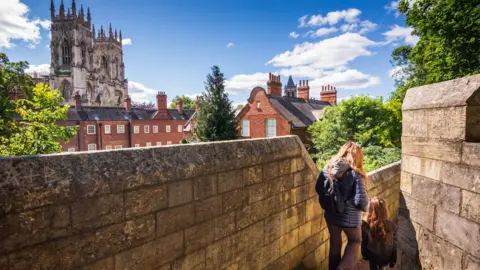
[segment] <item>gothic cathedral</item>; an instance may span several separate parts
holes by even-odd
[[[81,95],[82,104],[95,106],[104,105],[118,105],[123,103],[123,98],[128,96],[128,82],[125,78],[125,67],[123,61],[122,32],[113,31],[110,23],[108,32],[101,27],[97,36],[91,17],[89,7],[85,18],[83,6],[77,12],[76,1],[72,0],[72,8],[65,12],[65,8],[62,0],[58,14],[56,14],[53,0],[51,0],[51,19],[52,23],[51,30],[51,63],[49,85],[55,89],[59,89],[67,103],[73,103],[73,97],[77,91]]]

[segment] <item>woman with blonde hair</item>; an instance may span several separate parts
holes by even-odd
[[[365,185],[368,176],[363,168],[363,154],[361,148],[353,142],[347,142],[341,148],[337,155],[329,161],[320,174],[316,184],[316,190],[319,196],[319,201],[321,206],[324,210],[325,219],[327,223],[330,236],[329,270],[346,269],[355,269],[358,265],[358,253],[362,241],[361,228],[361,211],[366,212],[368,203]],[[342,240],[342,231],[346,234],[348,242],[345,248],[343,257],[341,256]]]

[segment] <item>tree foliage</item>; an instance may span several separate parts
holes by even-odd
[[[391,97],[403,101],[407,89],[417,86],[439,82],[470,75],[480,73],[480,55],[478,51],[480,47],[480,4],[478,0],[416,0],[413,5],[406,0],[402,0],[399,4],[399,9],[406,17],[406,24],[414,29],[412,34],[418,36],[419,40],[415,47],[402,46],[392,51],[392,64],[403,69],[402,75],[397,84],[397,90]]]
[[[182,103],[183,109],[194,109],[195,105],[195,100],[192,99],[184,95],[180,96],[176,96],[171,102],[169,106],[171,109],[175,109],[176,107],[176,105],[179,99],[181,99]]]
[[[398,149],[400,145],[401,132],[400,117],[397,106],[400,106],[398,102],[394,102],[384,103],[380,97],[376,99],[366,96],[360,96],[343,101],[335,106],[327,107],[324,112],[322,120],[315,123],[309,127],[308,131],[311,135],[314,148],[314,157],[320,167],[335,154],[346,141],[353,140],[359,144],[362,148],[367,148],[373,146],[384,148]],[[373,156],[368,157],[367,152],[366,153],[365,163],[376,161],[377,163],[368,168],[374,169],[379,165],[385,165]],[[384,155],[391,156],[391,152],[387,151]],[[390,160],[388,157],[383,159]]]
[[[52,153],[61,152],[61,148],[60,141],[67,141],[76,135],[75,128],[58,126],[57,120],[65,120],[69,106],[59,106],[63,99],[59,91],[53,90],[46,84],[37,84],[33,89],[33,94],[31,99],[20,99],[14,102],[15,113],[21,118],[21,120],[13,122],[8,131],[8,135],[4,136],[0,136],[0,156],[25,155],[47,154]]]
[[[211,74],[207,75],[207,80],[205,83],[206,92],[203,93],[197,120],[196,131],[201,141],[215,141],[236,139],[237,135],[235,121],[235,114],[232,106],[232,102],[229,100],[228,95],[225,91],[225,79],[218,66],[213,66]]]

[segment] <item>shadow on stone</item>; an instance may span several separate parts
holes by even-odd
[[[406,204],[405,198],[401,191],[399,198],[400,202],[398,212],[398,219],[397,224],[398,228],[396,238],[398,249],[399,249],[397,261],[397,269],[408,270],[413,270],[422,269],[420,260],[419,255],[419,251],[418,244],[416,236],[416,229],[414,225],[410,219],[410,212]]]

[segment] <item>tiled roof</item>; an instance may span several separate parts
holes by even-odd
[[[133,120],[149,120],[153,119],[157,111],[154,109],[149,109],[133,108],[129,113],[125,108],[117,107],[83,107],[79,109],[71,107],[67,113],[67,119],[79,121],[79,120],[86,121],[124,121],[132,119]],[[167,109],[168,114],[172,120],[188,120],[193,114],[195,110],[187,109],[183,110],[181,114],[177,109]]]
[[[327,106],[332,105],[329,103],[324,101],[314,100],[305,101],[304,99],[298,98],[289,97],[273,95],[267,95],[271,104],[287,121],[291,122],[294,128],[300,128],[307,127],[317,120],[317,118],[314,113],[315,111],[319,111],[323,109]]]

